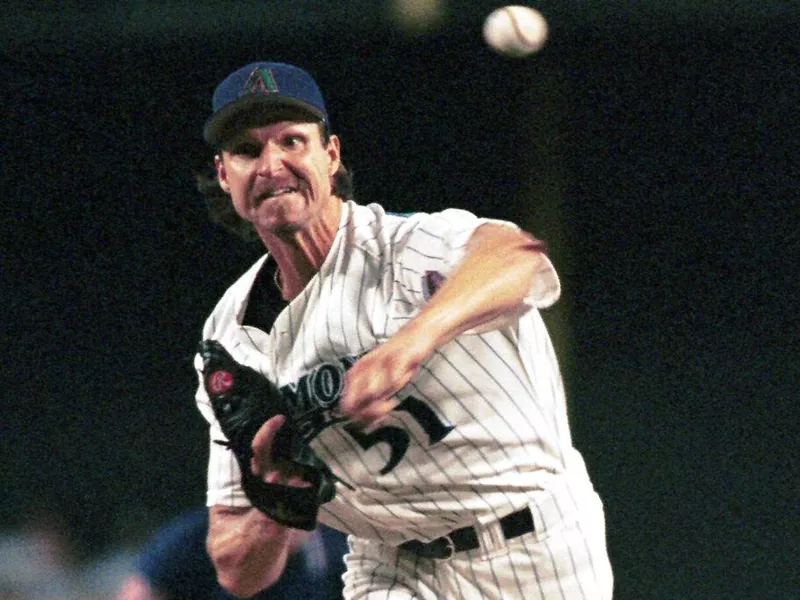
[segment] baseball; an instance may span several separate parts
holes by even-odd
[[[509,5],[495,10],[489,14],[484,23],[483,34],[486,43],[497,52],[506,56],[519,58],[529,55],[539,50],[544,44],[547,38],[548,30],[547,22],[540,12],[527,6]]]

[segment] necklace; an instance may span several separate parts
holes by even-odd
[[[273,278],[275,285],[278,290],[280,294],[282,300],[284,296],[284,291],[281,282],[280,270],[276,267]]]

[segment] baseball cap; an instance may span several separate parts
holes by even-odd
[[[259,119],[287,108],[307,112],[314,118],[328,124],[328,117],[321,92],[315,81],[306,71],[289,64],[273,62],[254,62],[240,68],[229,75],[216,87],[212,100],[212,115],[206,122],[203,133],[206,141],[213,145],[219,145],[231,132],[257,124],[250,119]]]

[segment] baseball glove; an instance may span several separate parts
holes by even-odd
[[[229,448],[235,456],[241,471],[243,490],[252,504],[272,519],[284,525],[309,531],[315,529],[319,506],[333,499],[335,492],[335,477],[327,466],[300,437],[292,418],[292,408],[275,385],[258,372],[235,361],[222,345],[214,340],[203,340],[198,350],[203,362],[203,381],[214,413],[227,440],[217,442]],[[272,459],[278,461],[288,461],[310,487],[298,487],[264,482],[251,471],[252,442],[255,435],[265,421],[278,414],[286,416],[286,420],[279,430],[273,443]]]

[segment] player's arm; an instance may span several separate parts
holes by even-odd
[[[340,409],[356,421],[370,422],[388,413],[398,402],[392,397],[415,377],[421,364],[437,349],[461,334],[507,314],[524,310],[525,300],[532,288],[544,256],[544,244],[526,233],[496,224],[487,223],[477,228],[470,238],[463,258],[447,279],[415,317],[410,320],[385,343],[368,353],[353,365],[346,375],[345,387]]]
[[[297,534],[296,530],[278,524],[255,508],[237,508],[222,506],[211,506],[209,516],[209,529],[207,541],[207,549],[215,568],[220,585],[235,596],[250,597],[275,583],[284,571],[289,554],[294,545],[293,536]]]
[[[279,524],[254,507],[230,507],[217,505],[210,507],[207,549],[215,568],[220,585],[235,596],[250,597],[262,590],[275,584],[285,569],[288,557],[304,539],[305,532]],[[282,462],[272,461],[272,445],[278,431],[285,421],[284,416],[276,416],[266,421],[257,432],[252,443],[253,454],[251,465],[253,473],[269,483],[279,483],[299,487],[308,486],[293,469]]]
[[[463,333],[480,327],[509,313],[518,313],[526,308],[524,301],[530,293],[541,264],[545,259],[545,244],[527,233],[497,224],[487,223],[477,228],[470,238],[464,256],[452,273],[415,318],[410,321],[397,333],[408,340],[423,338],[418,350],[424,360],[436,349]]]

